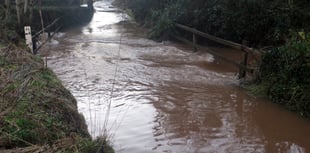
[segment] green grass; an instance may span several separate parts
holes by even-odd
[[[267,86],[264,84],[250,84],[245,86],[246,90],[250,93],[249,94],[253,95],[257,97],[262,97],[266,98],[268,97]]]
[[[105,153],[114,153],[114,152],[113,148],[108,145],[109,144],[106,140],[105,138],[97,138],[96,140],[86,139],[88,138],[83,138],[78,141],[77,146],[78,150],[80,150],[82,152],[89,153],[93,153],[102,152],[104,150]]]
[[[0,52],[0,70],[1,74],[0,83],[0,93],[1,97],[0,101],[5,107],[0,109],[7,112],[0,118],[0,142],[1,147],[11,148],[32,146],[29,144],[42,145],[51,145],[56,144],[64,139],[71,139],[66,146],[60,146],[56,152],[77,152],[82,153],[95,152],[103,146],[108,146],[106,141],[93,141],[90,137],[84,120],[77,110],[76,101],[70,92],[64,88],[61,82],[51,70],[44,68],[41,59],[29,54],[22,53],[19,51],[11,51],[7,52]],[[22,63],[16,64],[11,61],[23,61]],[[103,149],[106,150],[114,150],[109,147],[111,149]],[[19,60],[18,58],[22,58],[24,60]],[[12,74],[19,74],[17,75],[10,75]],[[7,56],[8,54],[13,56]],[[106,151],[105,153],[110,153]]]
[[[7,61],[6,60],[4,57],[0,56],[0,66],[3,67]]]

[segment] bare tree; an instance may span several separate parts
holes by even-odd
[[[26,14],[28,12],[29,0],[24,0],[24,14]]]
[[[21,24],[21,7],[20,9],[21,0],[15,0],[16,4],[16,11],[18,24]]]
[[[9,18],[10,12],[10,0],[5,0],[5,8],[6,6],[5,15],[5,20],[6,22]]]

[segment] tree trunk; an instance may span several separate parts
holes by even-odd
[[[10,0],[5,0],[5,8],[6,6],[5,15],[5,20],[6,22],[9,18],[10,14]]]
[[[29,23],[31,23],[33,15],[33,0],[30,0],[31,1],[27,3],[29,3],[28,7],[29,9]]]
[[[20,2],[22,1],[18,0],[15,0],[16,4],[16,9],[17,19],[19,26],[21,23],[21,15]]]
[[[25,15],[28,11],[29,0],[24,0],[24,13]]]

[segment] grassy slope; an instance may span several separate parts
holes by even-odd
[[[45,68],[42,60],[38,57],[34,56],[20,48],[12,47],[5,47],[0,49],[0,153],[7,149],[12,149],[16,152],[27,152],[30,148],[31,152],[42,150],[46,152],[95,152],[100,149],[104,148],[105,152],[113,152],[111,148],[100,144],[106,144],[104,139],[93,141],[90,139],[84,119],[77,111],[76,101],[70,92],[65,89],[54,73],[50,70]],[[22,149],[13,149],[17,147]]]

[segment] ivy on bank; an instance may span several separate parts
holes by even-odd
[[[303,38],[302,36],[296,37],[296,36],[286,44],[284,46],[273,49],[265,54],[262,59],[262,63],[260,67],[260,77],[261,79],[259,83],[269,98],[276,103],[283,105],[292,110],[301,113],[299,114],[306,117],[310,117],[310,51],[310,39]]]

